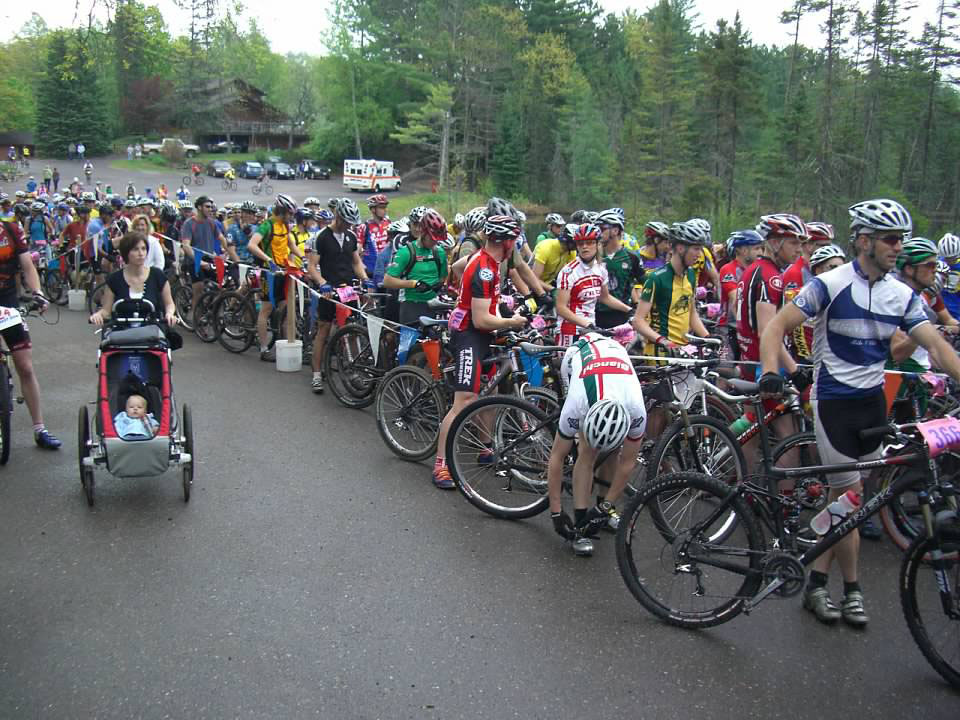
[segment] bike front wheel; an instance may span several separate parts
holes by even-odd
[[[727,622],[742,612],[745,601],[756,594],[762,582],[761,561],[765,551],[762,533],[736,490],[707,475],[693,472],[667,473],[643,486],[623,509],[616,539],[616,553],[620,572],[629,590],[645,609],[669,624],[689,628],[704,628]],[[664,523],[660,508],[677,497],[688,498],[681,511],[673,513],[670,524]],[[732,513],[736,519],[730,530],[724,529]]]
[[[246,351],[253,343],[256,338],[256,329],[257,313],[253,303],[248,296],[236,291],[222,294],[214,307],[214,319],[216,338],[223,348],[233,353],[241,353]]]
[[[362,408],[367,407],[374,402],[376,385],[380,372],[375,361],[366,328],[351,324],[346,324],[331,335],[326,344],[323,361],[325,373],[331,391],[340,403],[351,408]]]
[[[471,504],[486,513],[502,519],[523,519],[541,513],[548,507],[547,486],[547,468],[555,434],[554,423],[536,405],[512,396],[491,396],[472,403],[455,416],[448,432],[445,451],[448,467],[456,486]]]
[[[376,395],[376,422],[381,436],[389,450],[404,460],[417,461],[425,459],[436,451],[440,423],[446,410],[444,399],[431,374],[423,369],[404,364],[388,372],[379,383]]]
[[[917,536],[908,548],[903,560],[900,573],[901,605],[908,628],[924,656],[937,672],[955,688],[960,689],[960,619],[956,615],[960,610],[960,531],[954,528],[945,540],[930,538],[924,533]],[[954,617],[947,614],[946,607],[951,607]]]

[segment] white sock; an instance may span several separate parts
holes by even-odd
[[[313,380],[323,379],[322,378],[322,372],[318,371],[314,371],[313,374]]]

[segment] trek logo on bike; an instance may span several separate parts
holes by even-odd
[[[918,423],[917,427],[928,446],[930,457],[934,458],[948,450],[960,448],[960,421],[952,417],[947,417],[925,422]]]

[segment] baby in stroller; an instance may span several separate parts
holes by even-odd
[[[152,413],[147,413],[147,399],[138,394],[130,394],[126,401],[125,410],[118,413],[114,419],[114,425],[119,437],[126,440],[131,439],[150,438],[154,437],[160,425]]]

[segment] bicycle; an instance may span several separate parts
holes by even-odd
[[[259,195],[262,191],[268,195],[272,195],[274,192],[273,186],[267,181],[261,178],[254,182],[251,188],[251,192],[255,195]]]
[[[441,348],[436,362],[426,362],[427,368],[417,366],[414,358],[386,373],[377,388],[376,407],[377,426],[382,438],[389,449],[401,458],[412,461],[422,460],[436,451],[440,424],[453,399],[454,358],[448,352],[444,355],[447,321],[421,317],[420,321],[428,342],[437,342]],[[550,412],[558,406],[559,385],[557,368],[549,362],[543,370],[542,388],[529,382],[529,372],[534,371],[534,364],[543,363],[540,346],[521,342],[524,336],[512,331],[501,331],[495,334],[505,345],[494,345],[494,355],[484,361],[483,368],[488,372],[497,367],[479,389],[481,398],[499,390],[512,393]],[[531,339],[541,339],[534,329]],[[534,359],[525,361],[521,352]]]
[[[224,179],[221,184],[222,190],[227,191],[236,191],[238,187],[236,179]]]
[[[879,460],[790,468],[774,468],[765,429],[761,424],[763,473],[732,487],[700,473],[684,472],[664,475],[642,488],[625,506],[616,540],[617,563],[628,589],[643,607],[666,623],[687,628],[704,628],[727,622],[742,613],[749,613],[768,596],[792,597],[804,590],[805,568],[902,493],[916,489],[922,509],[924,529],[904,554],[900,575],[901,606],[912,636],[929,663],[953,686],[960,688],[960,540],[955,487],[947,480],[941,480],[934,458],[945,451],[960,448],[960,421],[950,418],[944,421],[885,426],[861,431],[862,439],[881,436],[893,438]],[[910,468],[856,511],[840,520],[816,544],[802,551],[797,541],[799,508],[794,497],[777,492],[777,482],[815,472],[826,474],[874,469],[885,465]],[[934,578],[918,582],[920,571],[932,571]],[[748,400],[755,407],[760,405],[759,395]],[[937,641],[946,639],[946,649],[938,648]],[[946,508],[935,513],[934,505]],[[768,542],[764,528],[772,535]]]

